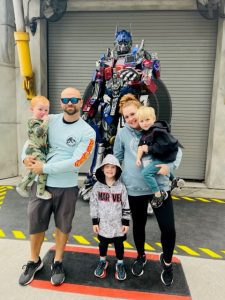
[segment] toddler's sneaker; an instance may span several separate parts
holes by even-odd
[[[116,266],[115,278],[118,280],[122,280],[121,281],[126,279],[126,272],[125,268],[124,263],[117,263]]]
[[[161,196],[159,197],[157,197],[154,195],[151,201],[151,204],[152,208],[158,208],[162,206],[164,200],[166,200],[168,196],[167,192],[162,190],[163,191],[159,191],[161,192]]]
[[[43,191],[45,192],[41,194],[37,192],[36,195],[39,199],[48,200],[52,198],[52,194],[47,191]]]
[[[145,266],[147,262],[146,257],[145,255],[139,255],[135,261],[134,262],[131,268],[131,270],[134,276],[138,276],[138,277],[142,275],[143,275],[144,271],[144,266]]]
[[[17,192],[20,196],[25,197],[26,197],[26,198],[30,196],[29,192],[28,191],[28,190],[20,188],[22,187],[17,186],[16,189]]]
[[[181,178],[179,177],[177,177],[173,179],[171,185],[171,193],[172,191],[176,193],[177,192],[181,191],[181,190],[184,186],[185,185],[185,181]]]
[[[100,260],[97,267],[94,272],[94,274],[95,276],[100,278],[104,278],[106,277],[106,273],[108,272],[106,272],[108,265],[108,261],[106,260]]]

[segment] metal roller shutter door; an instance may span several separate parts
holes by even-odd
[[[174,135],[178,137],[184,146],[182,163],[176,174],[187,179],[204,180],[209,125],[216,46],[217,28],[217,23],[203,19],[197,12],[189,11],[139,11],[137,12],[67,12],[59,22],[49,24],[48,33],[48,63],[49,97],[51,101],[51,113],[60,112],[59,99],[60,91],[67,86],[75,86],[83,93],[92,76],[95,66],[95,62],[108,47],[113,48],[114,32],[117,24],[121,28],[129,28],[130,21],[132,24],[133,44],[140,44],[141,39],[145,39],[145,48],[157,52],[161,61],[161,76],[171,95],[173,106],[172,129]]]

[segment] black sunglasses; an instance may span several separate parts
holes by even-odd
[[[73,97],[69,98],[61,98],[61,102],[64,104],[68,104],[70,101],[72,104],[76,104],[82,99],[80,98]]]

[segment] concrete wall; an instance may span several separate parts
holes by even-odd
[[[26,30],[30,35],[30,41],[29,43],[30,47],[31,59],[33,71],[35,75],[35,86],[36,94],[47,96],[47,53],[46,30],[46,20],[38,21],[37,31],[33,37],[28,26]],[[27,138],[27,120],[31,115],[29,109],[30,102],[26,99],[26,95],[22,87],[22,78],[20,74],[18,62],[16,64],[16,90],[17,112],[17,118],[18,124],[17,128],[18,140],[18,162],[19,174],[24,174],[25,170],[21,161],[21,154],[23,146]],[[40,10],[39,1],[31,1],[29,8],[29,19],[40,16]],[[24,0],[24,11],[27,12],[27,1]],[[25,15],[26,18],[26,12]]]
[[[0,0],[0,5],[1,8],[0,13],[0,79],[1,100],[0,103],[0,174],[0,179],[16,176],[18,172],[17,153],[17,135],[16,102],[15,79],[15,69],[14,40],[13,36],[14,28],[14,18],[12,6],[12,2],[9,0]]]
[[[207,160],[206,179],[206,183],[209,188],[225,189],[225,123],[225,21],[221,19],[219,22],[218,30],[217,49],[215,67],[215,72],[213,89],[212,100],[212,106],[210,124],[209,136],[208,151]]]

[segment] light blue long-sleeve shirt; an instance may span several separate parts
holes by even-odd
[[[95,131],[81,118],[77,121],[73,123],[65,123],[63,120],[63,114],[57,114],[55,115],[50,115],[49,120],[48,139],[50,147],[43,169],[43,173],[48,174],[46,185],[52,187],[59,187],[63,188],[68,187],[72,187],[78,185],[78,172],[82,164],[86,161],[93,149],[95,140]],[[23,151],[22,159],[26,158]]]
[[[141,172],[144,167],[136,167],[136,160],[138,145],[142,134],[141,131],[136,130],[131,128],[126,123],[124,127],[118,130],[115,141],[113,150],[114,154],[121,163],[122,161],[122,168],[123,170],[122,175],[122,179],[128,191],[128,195],[133,196],[149,195],[153,193],[145,182],[143,176]],[[157,181],[159,188],[165,191],[170,190],[169,181],[169,177],[162,175],[157,175]],[[180,148],[179,148],[176,159],[174,162],[167,164],[172,172],[174,169],[178,168],[182,158],[182,152]],[[147,159],[151,159],[150,154]]]

